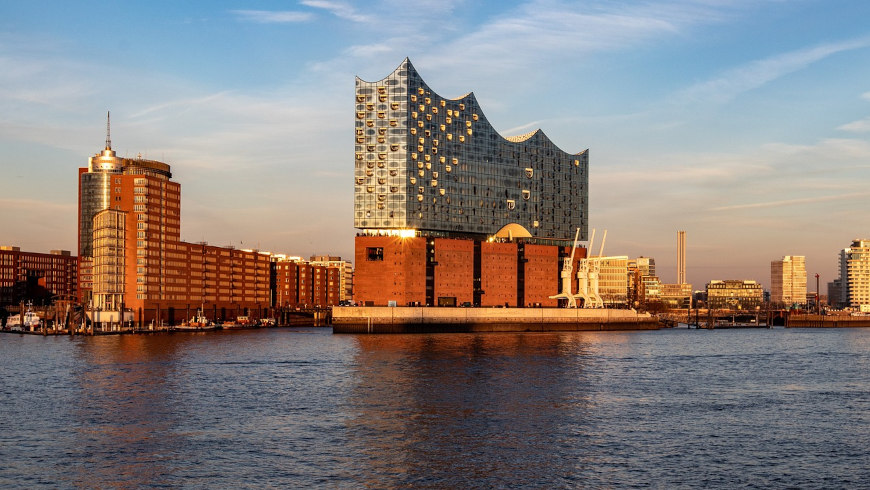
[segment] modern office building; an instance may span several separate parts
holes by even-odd
[[[645,257],[641,256],[628,262],[628,266],[630,270],[636,270],[640,272],[641,277],[650,276],[656,276],[656,270],[655,259],[651,257]]]
[[[839,296],[836,303],[842,308],[846,308],[850,306],[849,288],[848,269],[848,263],[850,255],[850,248],[840,249],[838,253],[838,269],[840,286],[839,291]]]
[[[841,294],[842,302],[852,308],[864,310],[870,309],[870,239],[855,239],[849,248],[842,250],[840,254],[840,280],[842,285]]]
[[[828,299],[827,304],[833,308],[842,308],[846,306],[846,304],[843,300],[843,284],[841,279],[837,278],[827,284],[827,297]]]
[[[656,303],[661,301],[662,285],[660,278],[657,276],[643,276],[641,279],[641,287],[643,302],[647,304]]]
[[[629,282],[628,267],[628,256],[610,256],[608,257],[595,258],[600,264],[600,269],[598,282],[599,288],[599,294],[605,307],[624,307],[628,305]]]
[[[806,305],[807,287],[807,276],[804,256],[785,256],[780,260],[771,261],[771,282],[770,299],[771,303],[787,306],[798,305]]]
[[[153,321],[175,323],[194,316],[200,308],[206,317],[215,320],[243,315],[264,316],[270,306],[270,254],[256,251],[210,246],[205,243],[187,243],[180,240],[180,184],[173,182],[169,164],[137,157],[132,159],[118,157],[112,148],[107,126],[106,147],[90,159],[88,167],[79,169],[79,298],[88,309],[108,311],[132,310],[134,321],[141,324]]]
[[[644,257],[642,256],[635,259],[631,259],[627,262],[629,294],[629,302],[633,307],[652,302],[660,301],[661,283],[656,273],[655,259],[650,257]]]
[[[580,240],[586,240],[588,224],[588,151],[571,155],[559,149],[539,130],[505,139],[490,125],[472,93],[450,100],[435,93],[423,80],[407,58],[392,73],[375,83],[356,79],[354,203],[354,226],[360,230],[355,243],[355,300],[367,304],[556,306],[557,301],[549,297],[559,292],[559,276],[563,258],[569,255],[578,228]],[[585,249],[580,249],[574,259],[585,257]]]
[[[660,285],[660,301],[670,308],[687,308],[691,307],[693,294],[692,285],[684,283],[678,284],[672,284],[664,283]]]
[[[48,305],[55,301],[74,301],[77,296],[77,257],[65,250],[53,250],[47,253],[26,252],[15,246],[0,246],[0,306],[11,305],[19,305],[23,302],[31,302],[35,305]]]
[[[764,293],[761,284],[753,280],[713,280],[707,284],[706,288],[707,296],[707,307],[715,309],[748,310],[754,310],[761,306],[764,302]]]

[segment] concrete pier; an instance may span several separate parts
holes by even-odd
[[[792,314],[788,316],[786,327],[795,328],[841,328],[870,327],[870,315],[826,315],[804,314]]]
[[[395,333],[514,332],[600,331],[613,330],[653,330],[661,327],[657,319],[648,314],[640,314],[633,310],[540,308],[475,308],[453,307],[333,307],[332,320],[334,333]]]

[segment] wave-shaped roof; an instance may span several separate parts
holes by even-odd
[[[473,91],[456,98],[443,97],[426,84],[407,56],[396,68],[391,74],[375,82],[371,82],[358,77],[357,79],[366,83],[380,83],[395,75],[399,70],[406,69],[409,75],[412,73],[421,80],[421,82],[432,94],[443,99],[457,102],[461,102],[479,108],[480,117],[486,121],[495,133],[507,142],[516,143],[523,143],[528,142],[536,136],[550,142],[555,147],[564,153],[569,155],[557,145],[539,128],[524,134],[505,137],[490,124],[483,113]],[[575,155],[583,155],[588,149],[572,154]]]

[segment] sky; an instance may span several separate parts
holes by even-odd
[[[662,281],[675,282],[677,230],[687,232],[687,280],[700,290],[711,279],[754,279],[770,287],[770,262],[786,255],[806,255],[808,277],[820,274],[822,288],[837,275],[837,252],[856,238],[870,238],[870,3],[865,0],[750,0],[468,1],[454,0],[151,1],[141,2],[4,0],[0,8],[0,243],[29,251],[76,250],[77,170],[104,147],[106,111],[111,111],[113,148],[122,156],[151,158],[169,163],[182,189],[182,239],[304,256],[330,254],[353,258],[353,150],[354,76],[374,82],[390,74],[406,56],[438,95],[453,98],[474,91],[488,120],[505,137],[540,128],[565,152],[589,149],[590,229],[607,230],[605,255],[654,256]]]

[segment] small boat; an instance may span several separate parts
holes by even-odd
[[[41,323],[41,319],[37,314],[32,311],[32,303],[29,302],[27,305],[27,309],[24,315],[24,320],[23,324],[24,328],[33,331],[39,327]]]
[[[11,315],[7,318],[5,328],[12,331],[22,331],[20,315],[16,314],[15,315]]]
[[[203,315],[202,310],[198,310],[197,315],[189,321],[189,326],[193,327],[200,328],[208,327],[212,325],[210,321]]]

